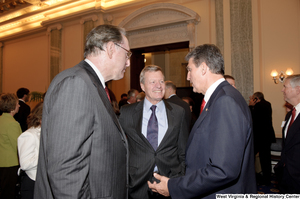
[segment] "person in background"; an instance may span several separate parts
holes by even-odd
[[[234,77],[233,77],[229,75],[224,75],[225,80],[231,85],[235,88],[236,88],[235,84],[235,80]]]
[[[27,119],[28,129],[24,132],[18,137],[18,147],[20,167],[22,171],[21,182],[21,191],[20,189],[22,199],[33,199],[34,190],[34,186],[36,178],[39,150],[40,139],[41,127],[42,118],[43,102],[40,102],[35,106],[30,114]]]
[[[144,100],[145,96],[145,93],[144,92],[140,92],[136,97],[137,102]]]
[[[27,124],[27,118],[30,113],[30,106],[29,106],[25,103],[29,101],[29,95],[30,91],[26,88],[21,88],[17,90],[17,96],[19,99],[19,106],[20,104],[19,112],[14,115],[15,120],[20,123],[20,124],[22,131],[22,132],[26,131],[28,127]]]
[[[185,119],[187,124],[190,129],[189,130],[190,132],[191,126],[191,114],[190,107],[180,98],[176,95],[176,89],[177,89],[175,84],[171,81],[165,81],[165,93],[164,97],[166,100],[167,101],[178,105],[182,107],[185,111]]]
[[[117,100],[116,99],[115,95],[112,90],[107,87],[108,91],[109,91],[110,101],[115,113],[117,116],[117,118],[120,114],[120,111]]]
[[[19,101],[16,94],[6,93],[0,95],[0,108],[3,113],[0,117],[0,199],[15,199],[16,195],[16,186],[18,178],[17,172],[19,168],[18,154],[17,147],[17,139],[22,132],[20,125],[14,118],[13,116],[18,112],[19,108]]]
[[[300,194],[300,131],[300,119],[299,115],[300,109],[300,74],[288,76],[285,80],[282,91],[283,92],[284,100],[291,104],[293,107],[291,111],[287,113],[283,126],[282,131],[282,144],[281,159],[277,164],[274,169],[277,177],[279,181],[279,187],[280,193],[285,194]]]
[[[130,89],[128,92],[128,97],[126,101],[122,101],[124,102],[120,104],[119,102],[119,108],[120,110],[123,105],[131,104],[136,102],[136,96],[140,93],[135,89]]]
[[[128,94],[124,93],[122,94],[121,95],[121,100],[124,100],[122,99],[127,100],[127,95]]]
[[[127,94],[125,93],[124,92],[121,96],[121,100],[119,101],[118,105],[119,109],[122,105],[127,104]]]
[[[192,84],[194,93],[195,92],[204,94],[204,100],[203,110],[196,122],[190,134],[186,149],[186,172],[184,176],[173,178],[168,178],[155,173],[154,175],[160,182],[148,183],[150,189],[165,196],[170,196],[174,199],[205,198],[215,199],[217,194],[228,194],[235,193],[244,194],[246,193],[253,194],[257,193],[255,178],[252,125],[251,114],[248,106],[239,91],[229,84],[224,78],[224,59],[218,47],[212,44],[205,44],[197,47],[187,54],[186,59],[188,62],[187,70],[188,70],[187,78]]]
[[[105,24],[97,26],[88,33],[86,40],[84,54],[85,59],[73,67],[59,73],[51,82],[44,100],[42,125],[39,157],[36,180],[34,191],[34,198],[39,199],[69,198],[73,199],[78,198],[82,199],[95,198],[111,198],[126,199],[128,195],[128,145],[126,137],[110,102],[108,92],[105,88],[105,82],[122,79],[126,70],[130,65],[131,52],[125,30],[117,26]]]
[[[187,103],[189,105],[191,113],[191,126],[190,124],[191,129],[193,128],[195,121],[196,123],[197,118],[194,112],[193,113],[194,102],[192,98],[188,97],[182,97],[181,99]]]
[[[291,103],[285,102],[284,107],[286,109],[286,113],[290,112],[293,108],[293,105],[289,104]]]
[[[257,183],[260,184],[269,185],[271,181],[271,174],[272,170],[271,159],[271,144],[276,142],[275,133],[273,128],[272,119],[272,110],[271,103],[265,100],[263,92],[256,92],[251,96],[249,98],[249,107],[251,112],[253,124],[254,144],[254,156],[259,152],[259,158],[262,171],[262,175],[260,174],[257,175]]]

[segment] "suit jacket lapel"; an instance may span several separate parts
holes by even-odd
[[[124,132],[123,131],[114,112],[110,102],[107,96],[106,92],[94,70],[93,70],[84,60],[82,65],[81,65],[87,72],[91,80],[97,89],[99,95],[103,103],[109,114],[113,120],[117,127],[120,131],[120,132]]]
[[[217,98],[217,95],[221,89],[223,87],[227,84],[229,84],[225,81],[218,85],[218,86],[215,90],[211,96],[209,100],[205,106],[202,112],[199,116],[192,129],[190,135],[188,139],[187,146],[187,150],[189,146],[198,127],[202,122],[203,120],[207,115],[211,106],[216,98]]]
[[[283,137],[282,142],[282,146],[286,145],[285,144],[285,138],[286,140],[285,135],[285,130],[287,126],[288,119],[289,119],[292,113],[292,111],[291,111],[286,114],[284,127],[282,129],[282,139]]]
[[[166,141],[167,143],[167,139],[172,135],[169,134],[172,134],[174,127],[174,123],[173,125],[174,119],[174,114],[175,114],[173,109],[169,103],[165,100],[164,100],[166,111],[167,118],[168,122],[168,128],[162,140],[157,149],[158,152],[163,146]]]
[[[133,122],[136,124],[135,129],[137,133],[138,133],[140,137],[141,136],[145,137],[142,133],[142,128],[143,112],[143,105],[144,101],[140,102],[135,108],[135,114],[133,114],[131,115],[132,119],[132,121],[136,121],[137,122]]]
[[[132,120],[135,125],[135,129],[136,133],[140,138],[147,146],[153,150],[154,150],[152,146],[144,135],[143,136],[142,130],[143,114],[144,100],[137,104],[137,106],[135,108],[135,114],[132,114]]]
[[[292,138],[299,132],[298,130],[300,127],[300,119],[299,114],[296,119],[291,126],[288,132],[287,131],[287,135],[285,139],[284,140],[284,144],[288,146],[293,146],[290,144],[286,144],[291,142],[295,139]],[[289,117],[287,117],[286,123],[283,129],[283,134],[284,132],[284,131],[287,126],[287,122],[289,118],[290,118],[291,113],[286,116],[290,115],[289,116]]]

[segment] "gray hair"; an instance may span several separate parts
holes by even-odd
[[[264,94],[261,92],[255,92],[253,95],[253,96],[258,98],[260,100],[264,100]]]
[[[167,88],[171,87],[172,89],[172,90],[176,91],[176,85],[171,81],[165,81],[165,87]]]
[[[146,65],[142,71],[141,70],[140,77],[140,83],[144,84],[145,83],[144,81],[144,77],[146,72],[154,72],[161,71],[164,77],[164,75],[161,67],[154,65],[147,65],[147,67]]]
[[[189,61],[192,57],[193,59],[194,64],[195,62],[196,67],[199,67],[203,62],[208,66],[210,71],[215,74],[220,74],[224,75],[224,60],[220,50],[218,47],[212,44],[206,44],[198,46],[186,55],[186,61]]]
[[[128,92],[128,97],[131,98],[129,97],[134,97],[135,96],[135,92],[138,92],[138,90],[134,89],[130,89]]]
[[[104,46],[109,42],[120,43],[122,43],[123,39],[122,35],[126,36],[126,32],[124,29],[117,26],[111,25],[105,24],[107,25],[100,25],[91,30],[87,36],[86,39],[85,47],[84,52],[85,59],[88,55],[94,54],[98,55],[100,49],[102,51],[104,50]]]
[[[290,80],[290,84],[294,89],[296,86],[300,86],[300,74],[297,74],[289,76],[286,78],[286,80]]]

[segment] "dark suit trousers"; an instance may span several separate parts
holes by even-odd
[[[17,172],[19,167],[20,166],[14,166],[12,167],[1,167],[0,170],[0,199],[15,199],[16,197],[16,186],[18,178]]]
[[[26,173],[24,171],[24,176],[22,176],[21,181],[21,195],[22,199],[33,199],[34,191],[34,187],[35,181],[34,181],[28,177]]]
[[[289,173],[286,168],[283,168],[283,173],[282,178],[279,182],[279,186],[280,194],[300,194],[300,188],[298,183],[294,181],[294,180]]]
[[[271,177],[272,166],[271,165],[271,157],[270,144],[267,144],[260,146],[259,153],[259,155],[261,167],[263,174],[263,181],[266,183],[270,183]]]

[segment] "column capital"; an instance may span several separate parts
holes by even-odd
[[[98,20],[98,16],[95,14],[93,15],[89,15],[81,18],[80,23],[80,24],[84,24],[86,21],[90,21],[90,20],[94,21],[94,22]]]
[[[59,23],[57,24],[52,25],[47,28],[47,34],[48,34],[53,30],[58,29],[56,30],[61,30],[62,29],[62,25]]]

